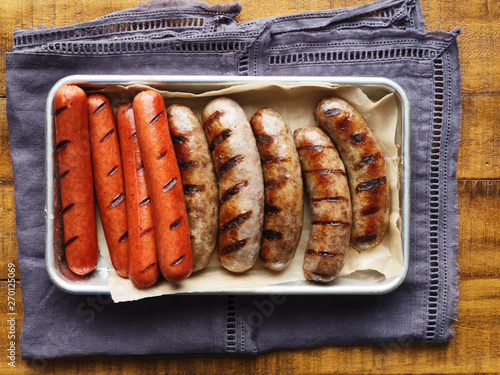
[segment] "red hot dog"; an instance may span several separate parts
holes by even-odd
[[[104,232],[112,264],[116,272],[123,277],[128,277],[128,257],[129,245],[127,227],[127,216],[125,200],[125,192],[122,162],[114,112],[109,99],[102,94],[93,94],[87,98],[92,159],[96,196]]]
[[[119,106],[116,115],[123,165],[126,199],[129,246],[129,278],[135,287],[142,289],[152,286],[158,281],[159,271],[153,221],[151,198],[145,181],[144,168],[139,148],[134,118],[132,102]]]
[[[66,262],[71,271],[77,274],[84,275],[90,273],[95,267],[98,257],[98,252],[94,192],[89,136],[87,108],[86,102],[87,98],[85,92],[77,86],[69,85],[60,88],[54,97],[57,153],[63,215],[64,238]]]
[[[160,271],[165,278],[172,281],[179,281],[185,279],[192,273],[193,263],[187,214],[181,178],[169,130],[164,101],[160,94],[152,90],[140,92],[134,99],[133,108],[140,150],[144,162],[146,181],[152,200],[154,225]]]

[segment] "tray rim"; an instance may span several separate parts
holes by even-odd
[[[250,295],[272,294],[293,295],[378,295],[390,293],[399,287],[406,277],[409,267],[410,189],[410,101],[404,89],[393,80],[383,77],[294,76],[221,76],[211,75],[207,76],[175,75],[99,75],[80,74],[66,76],[55,83],[48,93],[45,109],[45,264],[48,275],[53,284],[61,290],[70,294],[110,294],[107,277],[97,276],[106,272],[94,272],[84,278],[99,282],[73,282],[63,277],[57,270],[53,245],[53,226],[54,214],[52,197],[54,188],[53,177],[54,170],[53,153],[53,99],[58,89],[66,84],[87,85],[108,85],[112,84],[127,85],[140,83],[150,86],[170,84],[229,84],[233,85],[260,82],[291,84],[308,83],[324,83],[333,85],[366,87],[375,86],[384,86],[394,93],[401,104],[402,175],[401,182],[402,195],[400,204],[402,247],[402,269],[399,275],[378,283],[359,285],[330,284],[326,286],[310,283],[305,281],[298,284],[284,285],[276,284],[250,291],[197,292],[192,294],[227,294]],[[97,267],[108,267],[100,255]]]

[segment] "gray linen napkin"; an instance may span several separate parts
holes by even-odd
[[[7,83],[7,114],[14,175],[18,248],[24,314],[21,338],[22,359],[41,359],[65,356],[103,354],[214,353],[254,353],[284,348],[371,343],[387,344],[436,343],[448,342],[453,336],[451,325],[456,315],[457,291],[457,203],[455,174],[460,122],[460,74],[456,41],[456,33],[424,32],[421,8],[416,0],[384,0],[354,8],[308,13],[237,23],[234,18],[242,8],[239,4],[212,7],[196,2],[157,2],[118,12],[78,25],[52,29],[15,31],[13,52],[6,55]],[[127,303],[113,304],[108,296],[76,296],[63,293],[51,284],[44,267],[44,134],[44,106],[48,90],[58,79],[71,74],[137,74],[309,75],[386,76],[401,84],[409,96],[412,104],[412,192],[410,270],[406,281],[396,291],[383,296],[167,296]]]

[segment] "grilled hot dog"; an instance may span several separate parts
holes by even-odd
[[[212,155],[219,186],[219,223],[218,246],[219,259],[224,268],[234,272],[244,272],[253,266],[258,256],[262,237],[264,200],[264,189],[263,174],[256,142],[246,115],[240,106],[229,98],[222,97],[212,100],[203,111],[202,118],[204,128]]]
[[[343,267],[345,260],[345,255],[349,245],[352,219],[349,189],[344,166],[334,146],[329,138],[320,128],[312,126],[295,130],[294,137],[300,158],[305,181],[311,204],[312,224],[304,259],[303,267],[305,279],[320,282],[329,282],[335,279]]]
[[[169,130],[164,101],[160,94],[152,90],[140,92],[133,100],[133,108],[140,150],[144,164],[146,181],[152,201],[154,225],[159,265],[161,273],[167,280],[178,281],[185,279],[192,273],[193,263],[186,207],[181,178]]]
[[[128,277],[128,253],[129,247],[127,227],[127,217],[125,199],[125,192],[123,176],[123,170],[115,118],[112,106],[108,98],[101,94],[94,94],[89,96],[87,100],[89,120],[91,150],[96,196],[104,232],[112,264],[116,272],[123,277]]]
[[[257,142],[261,160],[265,184],[265,196],[264,225],[262,245],[260,251],[260,258],[264,266],[274,270],[282,270],[287,266],[294,255],[301,236],[303,215],[303,184],[299,159],[292,134],[286,122],[279,112],[270,108],[262,108],[255,113],[250,122]]]
[[[145,181],[144,168],[140,152],[135,125],[132,102],[120,106],[116,112],[117,127],[119,135],[123,166],[125,186],[125,198],[127,210],[128,234],[130,248],[129,253],[129,277],[134,286],[140,289],[150,287],[158,281],[159,271],[153,222],[151,198]]]
[[[61,87],[54,97],[56,137],[56,150],[57,154],[62,207],[65,255],[68,267],[77,274],[84,275],[90,273],[97,263],[98,253],[94,191],[89,135],[87,107],[87,98],[85,92],[77,86],[70,85]]]
[[[351,192],[353,211],[353,224],[351,238],[351,245],[359,251],[369,250],[378,245],[384,238],[389,223],[390,195],[387,166],[379,144],[364,118],[347,102],[339,98],[328,98],[322,100],[315,109],[314,114],[317,123],[330,136],[337,148],[346,168]]]
[[[206,267],[212,257],[217,245],[218,211],[218,188],[213,164],[202,125],[191,109],[185,106],[175,104],[167,107],[167,117],[181,175],[187,207],[193,258],[193,271],[198,271]]]

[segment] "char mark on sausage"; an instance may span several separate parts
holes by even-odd
[[[127,231],[119,238],[118,242],[121,243],[125,241],[128,237],[128,231]]]
[[[69,210],[75,206],[75,203],[72,203],[70,204],[63,209],[62,213],[63,215],[67,213]]]
[[[119,168],[119,166],[117,165],[114,167],[108,172],[107,177],[109,177],[113,175]]]
[[[172,178],[165,184],[162,190],[163,192],[167,192],[173,188],[176,184],[177,182],[177,178]]]
[[[221,196],[219,206],[222,206],[222,204],[240,192],[240,191],[248,186],[248,181],[246,180],[236,184],[232,187],[226,190]]]
[[[245,246],[248,240],[249,239],[244,239],[235,242],[222,248],[221,251],[221,255],[226,255],[234,252],[239,250]]]
[[[66,106],[64,106],[60,108],[55,111],[55,116],[57,116],[69,107]]]
[[[151,125],[155,123],[164,113],[164,111],[162,111],[155,116],[153,118],[149,123],[149,125]]]
[[[109,206],[109,208],[113,208],[116,207],[123,201],[125,197],[123,193],[120,193],[112,200]]]
[[[232,133],[230,129],[225,129],[214,137],[211,142],[209,146],[210,153],[211,152],[213,152],[218,145],[230,137]]]
[[[206,187],[203,183],[203,185],[185,184],[187,185],[183,185],[184,193],[187,194],[194,194],[196,193],[205,191]]]
[[[371,190],[376,188],[387,183],[387,176],[381,176],[376,178],[365,181],[357,185],[356,190],[359,194],[359,192]]]
[[[236,227],[242,224],[251,217],[252,213],[252,210],[249,211],[237,216],[234,218],[230,220],[221,227],[220,232],[220,233],[224,233],[231,229]]]
[[[237,165],[242,162],[244,158],[243,155],[236,155],[223,164],[217,173],[217,179],[220,179],[223,175],[229,171]]]
[[[94,115],[100,112],[106,105],[107,104],[106,101],[104,101],[100,104],[99,104],[93,112],[92,115]]]
[[[64,141],[60,141],[56,146],[56,153],[58,153],[68,146],[71,142],[70,140],[62,140]]]

